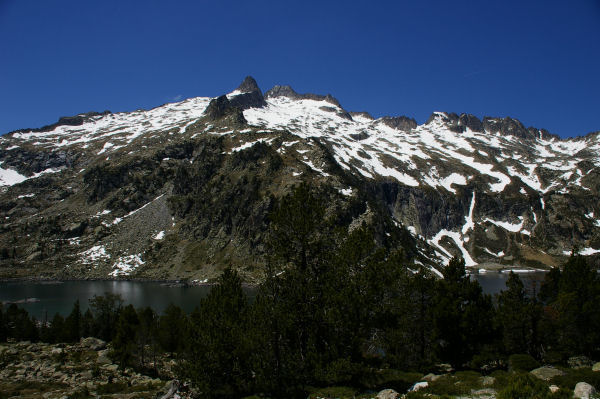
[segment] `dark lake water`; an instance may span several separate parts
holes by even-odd
[[[125,304],[132,304],[136,307],[150,306],[160,313],[171,303],[175,304],[187,312],[191,312],[196,306],[201,298],[207,295],[210,290],[210,286],[172,286],[157,282],[121,281],[77,281],[55,282],[31,282],[0,282],[0,302],[14,302],[19,301],[18,305],[26,310],[35,317],[42,320],[46,317],[50,318],[57,312],[65,316],[69,314],[75,300],[79,299],[82,311],[87,309],[89,299],[96,295],[100,296],[107,292],[121,295],[124,300]],[[484,273],[470,276],[480,283],[485,293],[496,294],[505,288],[505,282],[508,277],[508,273]],[[543,271],[534,273],[524,273],[520,275],[526,287],[538,287],[544,275]],[[250,288],[245,290],[251,297],[256,291]]]

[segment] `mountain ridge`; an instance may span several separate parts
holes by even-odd
[[[600,208],[597,203],[600,180],[600,144],[596,134],[576,139],[562,139],[542,129],[527,128],[513,118],[478,118],[472,115],[436,112],[423,125],[408,117],[371,118],[369,114],[346,111],[332,95],[297,94],[290,86],[277,86],[263,94],[255,80],[248,76],[234,91],[215,98],[196,97],[146,110],[124,113],[86,114],[81,124],[57,124],[50,130],[19,130],[0,137],[1,235],[8,244],[1,248],[0,270],[6,277],[40,268],[50,276],[100,277],[187,278],[202,281],[215,277],[226,264],[235,264],[248,280],[259,279],[264,262],[269,210],[280,197],[301,181],[320,188],[340,223],[349,226],[363,221],[373,228],[381,244],[387,235],[410,234],[403,241],[411,263],[427,265],[434,273],[455,254],[463,257],[472,270],[555,266],[577,245],[586,256],[600,253]]]

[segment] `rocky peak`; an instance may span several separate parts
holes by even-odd
[[[58,121],[52,124],[44,126],[40,128],[19,129],[9,133],[34,132],[48,132],[53,130],[60,126],[80,126],[89,121],[94,117],[107,115],[112,113],[110,111],[106,110],[102,112],[91,111],[86,113],[82,113],[74,116],[65,116],[59,117]]]
[[[206,118],[214,121],[226,118],[230,120],[233,124],[240,125],[245,124],[246,122],[241,109],[233,104],[225,95],[223,95],[210,101],[205,113]]]
[[[537,138],[537,134],[534,134],[526,128],[519,120],[508,117],[502,118],[497,118],[486,116],[483,120],[483,126],[485,131],[494,134],[499,133],[505,136],[514,136],[519,138],[532,140]]]
[[[258,92],[262,94],[262,93],[256,81],[253,77],[249,76],[247,76],[238,87],[236,90],[242,93],[248,93],[257,91]]]
[[[255,79],[250,76],[247,76],[234,92],[229,96],[230,106],[238,108],[241,110],[252,108],[260,108],[266,106],[266,103],[262,93]]]
[[[358,112],[354,111],[350,111],[349,114],[353,117],[361,117],[370,120],[374,120],[373,116],[368,112],[364,111]]]
[[[343,108],[337,99],[330,94],[324,95],[314,94],[312,93],[300,94],[293,90],[291,86],[287,85],[282,86],[276,85],[265,93],[265,98],[270,98],[285,97],[296,100],[308,99],[318,101],[326,101],[342,109]]]
[[[298,93],[293,90],[291,86],[287,85],[276,85],[265,93],[265,98],[270,98],[285,97],[293,99],[299,99],[302,97]]]
[[[458,123],[460,126],[464,126],[475,132],[483,132],[483,125],[480,119],[475,116],[471,114],[466,114],[462,113],[459,117]]]
[[[394,129],[403,131],[408,132],[417,127],[417,123],[415,119],[404,116],[391,117],[389,116],[385,116],[377,120],[381,123]]]

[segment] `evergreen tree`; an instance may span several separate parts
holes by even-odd
[[[422,267],[412,276],[405,272],[403,273],[391,311],[387,319],[391,322],[385,332],[386,342],[386,359],[395,367],[403,369],[417,369],[431,364],[435,358],[433,343],[434,317],[433,310],[436,297],[436,281],[429,271]]]
[[[96,337],[106,341],[110,341],[114,338],[117,324],[122,307],[123,299],[118,295],[107,292],[102,296],[95,296],[89,300],[90,306],[94,315],[94,329]]]
[[[600,301],[600,278],[597,272],[593,270],[583,257],[573,255],[565,264],[561,272],[548,277],[544,284],[543,289],[547,303],[544,313],[544,330],[553,332],[546,334],[544,341],[549,349],[567,354],[584,354],[592,357],[600,354],[600,309],[597,305]],[[548,295],[547,292],[556,292],[556,295]]]
[[[136,353],[136,336],[140,323],[135,309],[132,305],[128,305],[121,310],[116,327],[116,334],[114,339],[112,342],[113,345],[112,356],[122,369],[129,365],[133,365],[133,360]]]
[[[88,337],[100,335],[94,330],[94,318],[92,313],[89,307],[82,316],[81,321],[81,337]]]
[[[247,322],[248,300],[241,287],[241,279],[237,273],[228,267],[221,275],[217,284],[211,290],[208,296],[202,300],[198,309],[192,317],[192,334],[183,354],[184,360],[181,367],[182,374],[196,385],[201,390],[203,397],[239,397],[251,392],[252,380],[252,374],[250,366],[250,347],[247,338]]]
[[[64,342],[64,326],[65,322],[63,317],[60,314],[56,313],[50,323],[48,334],[48,342],[55,343]]]
[[[0,342],[6,342],[7,338],[7,333],[6,318],[3,311],[3,306],[0,302]]]
[[[536,303],[526,295],[524,286],[521,280],[515,273],[511,272],[507,280],[506,285],[507,289],[501,292],[498,297],[498,308],[496,316],[498,324],[502,333],[502,347],[507,354],[526,353],[533,355],[537,355],[536,345],[537,341],[537,324],[539,309]]]
[[[169,305],[159,319],[158,338],[160,344],[163,349],[168,352],[171,353],[179,352],[183,346],[183,340],[186,324],[186,316],[180,308],[170,303]]]
[[[437,292],[434,310],[434,333],[436,340],[437,353],[440,360],[445,361],[457,366],[461,366],[471,359],[473,355],[480,352],[486,343],[490,342],[494,332],[492,323],[494,316],[491,298],[483,294],[480,285],[475,281],[471,281],[466,273],[464,259],[453,258],[443,270],[443,278],[437,282]]]
[[[71,312],[65,320],[63,336],[66,342],[78,342],[81,337],[81,323],[82,317],[80,309],[80,305],[79,300],[76,300],[74,304]]]
[[[33,342],[39,340],[39,331],[38,331],[35,319],[29,317],[28,311],[18,307],[16,304],[11,304],[7,309],[4,317],[6,318],[7,336],[18,341],[31,341]]]
[[[158,344],[156,337],[157,337],[158,327],[158,318],[155,312],[149,307],[138,310],[139,328],[136,335],[137,348],[137,352],[139,356],[139,365],[143,368],[146,364],[147,356],[150,356],[153,362],[154,369],[156,370],[156,355]]]

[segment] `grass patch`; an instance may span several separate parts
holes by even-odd
[[[539,362],[529,355],[525,354],[514,354],[509,357],[508,361],[509,365],[509,370],[514,371],[530,371],[540,366]]]
[[[417,382],[420,381],[423,375],[421,373],[411,372],[405,372],[393,369],[381,369],[379,370],[374,370],[361,378],[359,384],[366,390],[378,391],[382,389],[393,389],[398,392],[404,392]]]
[[[572,397],[572,391],[568,390],[561,390],[553,394],[549,389],[548,384],[529,374],[513,374],[509,380],[508,385],[498,392],[497,399],[566,399]]]
[[[471,371],[461,371],[463,372],[458,372],[454,375],[444,375],[434,381],[428,383],[428,387],[420,390],[419,392],[438,395],[461,395],[470,394],[472,389],[477,389],[481,387],[479,379],[481,376],[479,373]]]
[[[591,368],[571,369],[565,368],[561,368],[566,374],[562,376],[558,376],[554,377],[549,382],[558,386],[565,389],[573,390],[575,386],[578,382],[585,382],[595,387],[600,387],[600,372],[594,372]]]

